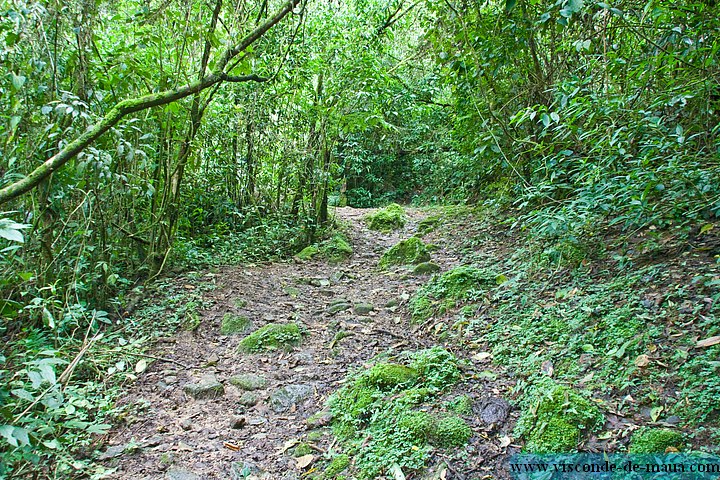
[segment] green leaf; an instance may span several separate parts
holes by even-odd
[[[2,425],[0,428],[0,436],[6,439],[9,444],[15,447],[29,445],[29,438],[28,431],[22,428],[9,425]]]
[[[14,89],[16,90],[20,90],[23,86],[26,80],[26,77],[22,75],[16,75],[15,73],[11,73],[12,79],[12,84]]]
[[[516,6],[517,0],[506,0],[505,9],[508,13]]]
[[[581,10],[584,6],[584,0],[569,0],[568,5],[568,9],[570,10],[574,13],[580,12]]]

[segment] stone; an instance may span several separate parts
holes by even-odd
[[[311,385],[299,384],[292,384],[284,387],[274,392],[271,396],[270,401],[270,405],[273,411],[280,413],[287,411],[294,405],[301,402],[309,397],[313,394],[314,390]]]
[[[195,473],[188,470],[174,468],[167,471],[165,478],[168,480],[202,480],[201,476]]]
[[[212,366],[217,365],[217,364],[219,361],[219,357],[218,355],[213,353],[213,354],[210,355],[207,360],[207,364],[208,366]]]
[[[238,401],[241,405],[248,406],[252,406],[256,405],[259,399],[257,395],[253,393],[249,392],[244,392],[241,396]]]
[[[122,455],[125,451],[126,445],[117,445],[108,447],[105,452],[104,452],[97,458],[102,461],[116,458]]]
[[[233,385],[234,385],[243,390],[249,391],[261,389],[265,387],[267,383],[267,379],[262,376],[254,374],[242,374],[231,377],[228,381]]]
[[[373,304],[365,302],[358,302],[360,303],[355,303],[354,308],[353,310],[356,315],[368,315],[374,308]]]
[[[246,418],[242,416],[232,416],[230,424],[232,429],[240,429],[244,427],[247,423]]]
[[[432,262],[422,262],[414,267],[412,271],[413,275],[422,275],[426,274],[433,273],[440,271],[440,266]]]
[[[506,420],[510,406],[509,406],[508,402],[501,398],[489,398],[482,403],[480,417],[482,422],[488,425],[498,424],[502,423]]]
[[[190,430],[192,427],[192,420],[189,418],[184,418],[180,423],[180,427],[184,430]]]
[[[212,399],[224,395],[224,388],[217,378],[214,374],[206,374],[196,383],[186,384],[183,388],[184,392],[192,397],[196,400]]]
[[[335,314],[349,309],[352,308],[352,304],[348,303],[334,303],[329,306],[327,310],[329,314],[333,315]]]

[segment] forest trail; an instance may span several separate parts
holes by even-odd
[[[314,465],[301,466],[292,454],[297,441],[310,443],[314,460],[319,463],[327,451],[338,451],[328,428],[308,442],[308,417],[323,410],[327,397],[341,385],[345,375],[382,353],[420,350],[439,343],[423,333],[428,327],[411,326],[405,303],[428,277],[377,270],[378,261],[383,252],[400,240],[411,236],[424,213],[408,209],[409,222],[403,229],[386,234],[368,230],[361,218],[369,211],[341,207],[336,210],[339,220],[345,224],[355,253],[338,265],[320,261],[277,263],[260,266],[223,268],[215,277],[217,288],[208,293],[213,307],[203,312],[198,328],[161,341],[151,353],[191,367],[187,370],[174,363],[155,361],[120,402],[138,404],[136,413],[110,435],[103,462],[118,469],[111,479],[238,479],[243,478],[298,479]],[[510,415],[490,427],[481,423],[478,408],[484,399],[502,397],[508,382],[489,375],[472,375],[473,367],[466,367],[466,380],[457,387],[474,400],[475,415],[465,417],[475,432],[470,444],[457,454],[466,458],[453,464],[453,452],[436,452],[431,463],[443,462],[443,470],[428,473],[424,478],[448,479],[503,478],[497,469],[507,453],[513,420]],[[226,314],[245,315],[253,322],[249,332],[269,323],[299,322],[308,330],[303,343],[292,351],[255,354],[238,353],[238,344],[244,335],[220,335],[221,321]],[[186,393],[186,385],[217,380],[225,392],[213,398],[197,399]],[[445,271],[460,262],[440,238],[427,237],[441,244],[432,259]],[[237,386],[237,376],[249,374],[261,377],[257,389],[245,391]],[[353,307],[333,313],[331,307],[342,300]],[[460,357],[468,355],[459,349],[444,346]],[[339,331],[348,333],[343,338],[335,337]],[[484,363],[479,370],[493,368]]]

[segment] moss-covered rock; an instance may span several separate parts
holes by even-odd
[[[538,426],[526,443],[525,450],[530,452],[542,454],[570,452],[576,450],[580,437],[580,429],[576,426],[561,418],[557,417],[552,417],[547,423]]]
[[[441,221],[440,216],[435,215],[427,217],[419,222],[417,226],[416,235],[421,236],[421,237],[433,231],[440,225]]]
[[[309,444],[300,442],[293,450],[293,456],[296,457],[300,457],[305,455],[312,454],[314,450],[312,448]]]
[[[233,385],[243,390],[249,391],[256,390],[264,388],[267,384],[267,379],[263,376],[252,374],[241,374],[229,378],[229,382]]]
[[[465,445],[472,436],[472,430],[462,418],[455,416],[449,416],[437,420],[430,433],[430,443],[436,446],[443,448],[456,447]]]
[[[310,260],[319,253],[319,249],[317,245],[311,245],[306,247],[296,254],[297,258],[305,261]]]
[[[425,244],[418,237],[413,237],[401,241],[386,251],[381,258],[379,264],[380,268],[386,268],[392,265],[410,265],[419,264],[430,260],[430,255],[426,248]]]
[[[589,400],[570,388],[558,384],[548,378],[540,381],[525,403],[521,416],[516,426],[515,434],[526,439],[525,450],[534,453],[561,453],[574,451],[579,441],[584,435],[601,427],[604,422],[604,418],[597,407]]]
[[[408,437],[413,443],[426,443],[435,426],[435,418],[426,412],[422,411],[410,411],[398,418],[397,427],[400,433]]]
[[[645,454],[666,453],[668,448],[673,448],[678,450],[682,449],[684,441],[682,433],[670,429],[652,428],[644,428],[635,432],[632,437],[629,448],[629,453],[634,454]]]
[[[293,346],[299,345],[302,339],[302,333],[299,326],[293,322],[286,324],[268,324],[252,333],[243,339],[240,343],[239,349],[244,352],[254,353],[271,350],[282,349],[290,350]]]
[[[423,262],[418,264],[414,267],[412,271],[413,275],[424,275],[434,273],[440,271],[440,266],[432,262]]]
[[[368,370],[358,379],[357,384],[370,386],[378,389],[382,391],[387,391],[395,389],[398,387],[405,387],[413,385],[418,381],[418,371],[414,368],[398,364],[388,363],[380,363],[375,365]]]
[[[393,203],[384,208],[377,211],[373,214],[369,214],[364,218],[369,229],[384,232],[389,232],[403,227],[407,220],[404,210],[400,205]]]
[[[338,474],[339,474],[345,470],[350,466],[350,460],[349,456],[345,454],[341,454],[334,457],[328,465],[322,475],[322,480],[331,480],[336,479]]]
[[[243,333],[251,326],[251,322],[248,317],[237,315],[230,313],[226,313],[222,320],[220,331],[221,335],[231,335]]]

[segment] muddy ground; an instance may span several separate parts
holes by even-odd
[[[199,327],[159,342],[151,355],[175,361],[156,361],[143,373],[120,403],[135,405],[132,413],[111,434],[102,462],[117,469],[111,479],[173,479],[177,480],[246,478],[299,479],[339,450],[328,430],[312,442],[313,460],[306,466],[292,455],[294,442],[306,440],[309,428],[305,420],[323,409],[327,397],[339,387],[347,373],[361,367],[378,354],[393,354],[425,348],[437,344],[425,327],[411,325],[405,304],[419,286],[427,281],[427,276],[409,276],[402,271],[384,272],[376,269],[381,253],[402,239],[411,236],[423,214],[409,209],[410,222],[402,229],[388,235],[368,230],[361,219],[368,211],[341,207],[336,213],[345,224],[355,253],[339,265],[320,261],[276,263],[261,266],[224,268],[211,277],[217,287],[207,294],[211,307],[202,312]],[[436,466],[423,474],[406,473],[408,478],[476,479],[485,478],[507,478],[502,466],[507,456],[519,449],[510,439],[516,413],[511,410],[491,424],[484,422],[483,408],[503,402],[513,381],[493,373],[493,367],[472,351],[444,346],[468,362],[463,383],[455,390],[473,397],[475,415],[465,417],[476,433],[468,446],[457,451],[435,451],[431,463]],[[295,351],[258,354],[238,353],[237,348],[243,335],[220,335],[220,324],[225,313],[245,315],[252,321],[252,330],[271,322],[297,321],[305,326],[309,335]],[[225,392],[212,398],[194,398],[185,391],[186,385],[217,380]],[[433,259],[444,271],[460,263],[441,238],[425,237],[426,241],[439,243]],[[231,383],[232,378],[246,373],[265,377],[266,383],[258,390],[244,391]],[[340,300],[372,304],[373,310],[366,314],[351,309],[331,314],[328,307]],[[351,334],[339,340],[334,337],[341,329]]]

